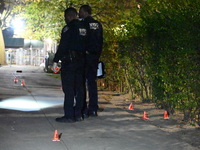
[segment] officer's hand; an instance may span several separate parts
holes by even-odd
[[[52,68],[52,70],[55,72],[53,73],[57,73],[60,69],[58,66],[58,63],[54,62]]]

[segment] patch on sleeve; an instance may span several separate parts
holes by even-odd
[[[99,29],[99,24],[97,23],[89,23],[90,27],[90,29],[95,30]]]
[[[63,32],[67,32],[69,28],[67,25],[63,30]]]
[[[86,36],[87,31],[86,33],[86,29],[83,28],[79,28],[79,34],[82,36]]]

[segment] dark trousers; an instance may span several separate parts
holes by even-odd
[[[84,91],[84,81],[85,83],[84,76],[84,60],[80,60],[82,61],[72,62],[71,62],[64,64],[62,64],[61,71],[61,78],[63,91],[65,96],[64,97],[64,111],[65,117],[72,118],[76,117],[80,117],[82,116],[81,111],[83,107]],[[76,99],[76,104],[74,108],[74,105],[74,99]]]
[[[97,82],[97,71],[99,59],[99,55],[89,54],[86,55],[86,60],[85,65],[86,63],[85,71],[85,75],[87,88],[88,90],[89,104],[87,105],[86,99],[87,91],[85,87],[85,91],[84,106],[83,113],[87,113],[89,110],[89,112],[93,111],[97,111],[98,109],[98,99]]]

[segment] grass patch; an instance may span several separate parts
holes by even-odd
[[[59,79],[61,79],[60,74],[48,74],[48,76]]]

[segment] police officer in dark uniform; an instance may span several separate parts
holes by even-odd
[[[65,10],[65,20],[67,24],[62,30],[60,42],[57,51],[53,60],[54,60],[53,69],[54,70],[56,71],[57,64],[60,59],[61,61],[61,78],[63,91],[65,95],[64,100],[64,116],[56,119],[57,122],[69,122],[82,121],[82,113],[81,111],[83,106],[84,90],[84,82],[85,82],[84,78],[85,52],[85,43],[87,31],[83,24],[77,18],[77,10],[71,7]],[[74,99],[76,99],[75,108],[74,105]]]
[[[86,92],[85,95],[83,113],[84,117],[93,116],[97,116],[98,104],[97,80],[97,71],[99,59],[100,56],[102,51],[103,39],[103,31],[102,26],[100,22],[91,17],[92,11],[90,6],[88,5],[82,5],[80,8],[79,13],[79,17],[82,18],[85,25],[86,26],[88,35],[86,47],[86,80],[89,96],[89,104],[87,107],[86,98]]]

